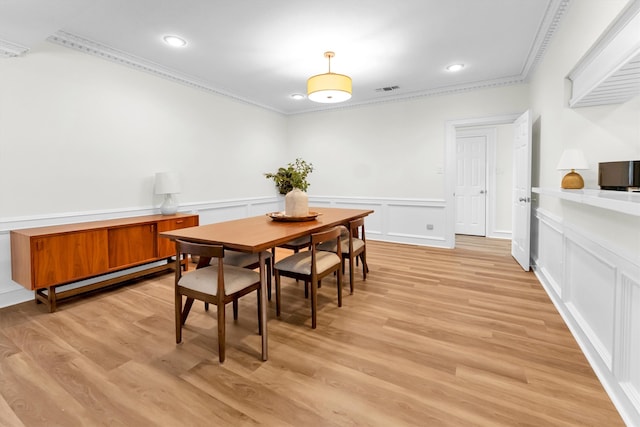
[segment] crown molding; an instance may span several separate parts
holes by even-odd
[[[256,106],[282,114],[285,113],[269,106],[252,101],[215,88],[203,81],[194,77],[171,69],[150,61],[135,56],[94,41],[63,31],[58,31],[47,38],[47,41],[113,62],[141,71],[149,73],[165,79],[198,89],[230,98],[243,103]]]
[[[20,56],[24,54],[29,50],[28,48],[15,43],[0,39],[0,57],[5,58],[10,58]]]
[[[332,106],[304,110],[297,112],[287,114],[289,115],[304,114],[316,112],[342,110],[365,106],[413,100],[429,97],[455,94],[469,92],[477,90],[489,89],[526,83],[525,79],[521,76],[512,76],[499,79],[489,80],[449,86],[407,93],[348,104],[332,104]]]
[[[208,83],[200,79],[168,68],[154,62],[143,59],[94,41],[63,31],[59,31],[48,37],[47,41],[69,48],[161,77],[187,86],[230,98],[240,102],[269,110],[284,115],[291,115],[349,109],[357,107],[416,99],[425,97],[445,95],[526,83],[531,73],[546,51],[552,37],[557,30],[561,20],[565,14],[571,0],[550,0],[544,17],[540,25],[526,61],[520,74],[487,81],[479,81],[431,89],[423,91],[396,94],[386,97],[358,102],[320,106],[296,112],[286,112],[215,88]],[[0,39],[0,55],[2,52],[2,45]]]
[[[528,80],[532,72],[545,54],[548,47],[553,36],[558,29],[560,22],[564,16],[570,4],[571,0],[552,0],[549,3],[543,19],[537,32],[525,64],[521,73],[523,80]]]

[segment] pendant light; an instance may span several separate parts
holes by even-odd
[[[316,75],[309,78],[307,82],[307,89],[308,99],[315,102],[324,103],[337,103],[349,100],[352,95],[352,81],[350,77],[345,75],[333,73],[331,71],[331,58],[335,56],[335,53],[329,51],[324,53],[324,57],[328,59],[329,66],[328,73]]]

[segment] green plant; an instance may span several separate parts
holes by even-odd
[[[313,171],[313,165],[299,158],[294,161],[296,162],[288,163],[286,168],[282,167],[275,173],[266,173],[264,174],[267,179],[273,179],[274,182],[280,194],[286,194],[293,189],[297,188],[305,192],[310,184],[307,180],[307,175]]]

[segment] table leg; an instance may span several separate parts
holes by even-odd
[[[261,285],[260,289],[261,297],[261,324],[262,346],[262,360],[266,361],[268,357],[267,341],[267,291],[266,264],[266,259],[264,251],[259,252],[259,265]]]

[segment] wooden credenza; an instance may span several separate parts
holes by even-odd
[[[35,291],[36,301],[47,304],[51,312],[55,311],[57,301],[66,298],[145,275],[173,268],[170,258],[175,256],[175,245],[170,240],[159,236],[160,232],[195,226],[199,225],[199,217],[195,214],[177,214],[172,216],[155,215],[15,230],[10,232],[12,279],[26,288]],[[56,292],[56,287],[62,285],[166,259],[166,263],[110,279],[62,292]]]

